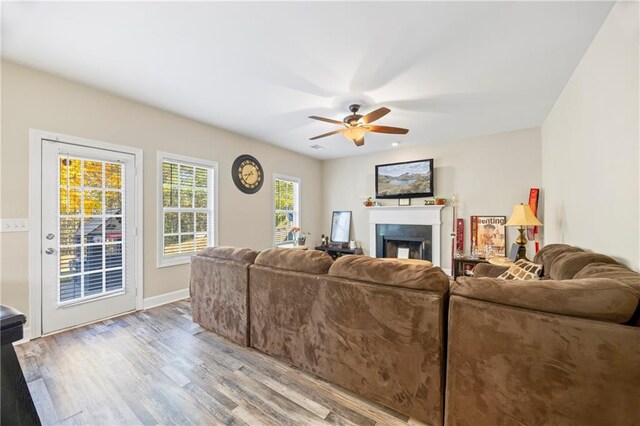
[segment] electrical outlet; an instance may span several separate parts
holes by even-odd
[[[29,231],[29,219],[24,219],[18,218],[16,219],[0,219],[0,232],[25,232]]]

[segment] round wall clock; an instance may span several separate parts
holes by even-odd
[[[235,159],[232,168],[232,177],[234,182],[238,189],[245,193],[250,194],[258,192],[262,186],[264,179],[263,168],[257,159],[249,155],[241,155]]]

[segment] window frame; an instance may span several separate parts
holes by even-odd
[[[164,217],[163,194],[163,162],[168,161],[191,166],[210,169],[213,182],[209,185],[208,190],[213,191],[213,196],[209,195],[209,200],[213,205],[208,209],[209,217],[207,237],[208,241],[207,246],[218,246],[218,220],[219,216],[218,205],[218,162],[204,159],[175,154],[166,152],[157,151],[157,167],[156,172],[157,188],[157,198],[156,202],[157,216],[157,267],[160,268],[186,264],[189,264],[194,253],[179,255],[168,256],[164,254]]]
[[[272,201],[272,227],[273,238],[272,236],[273,247],[279,247],[293,244],[293,240],[289,240],[279,243],[276,242],[276,231],[275,224],[277,211],[276,210],[276,180],[287,181],[296,184],[294,191],[294,212],[297,212],[296,218],[297,220],[293,225],[302,228],[302,215],[301,210],[302,200],[301,202],[302,194],[302,182],[301,178],[287,175],[274,173],[272,177],[272,189],[271,193]]]

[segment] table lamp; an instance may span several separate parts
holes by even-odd
[[[515,205],[513,209],[512,215],[505,225],[508,226],[519,226],[519,235],[515,242],[519,245],[516,260],[524,259],[527,260],[526,255],[526,248],[527,240],[524,233],[527,226],[544,226],[536,217],[533,213],[529,205],[521,203],[522,204]]]

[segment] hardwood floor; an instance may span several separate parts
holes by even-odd
[[[240,347],[206,330],[191,321],[189,301],[182,301],[104,321],[32,341],[15,347],[43,424],[123,425],[186,424],[272,425],[329,424],[344,425],[419,424],[405,416],[387,408],[364,400],[353,394],[251,349]]]

